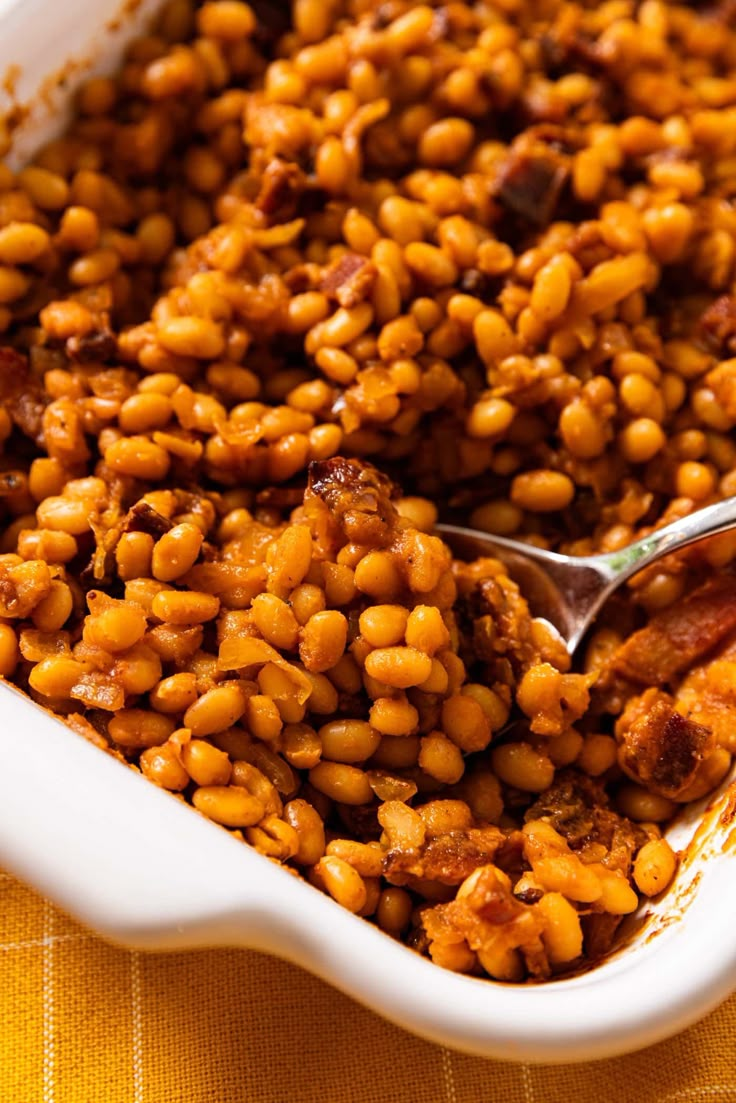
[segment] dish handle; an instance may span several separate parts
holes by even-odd
[[[315,890],[297,882],[277,866],[177,799],[70,730],[65,724],[0,679],[0,864],[104,936],[126,945],[154,949],[175,949],[207,945],[240,945],[283,953],[283,942],[292,940],[294,923],[281,907],[285,894],[292,903],[294,888],[305,891],[308,907]]]

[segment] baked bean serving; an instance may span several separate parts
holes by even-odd
[[[661,832],[682,804],[710,793],[727,774],[736,745],[736,537],[724,535],[644,569],[602,614],[577,667],[496,560],[457,563],[433,530],[439,515],[574,555],[613,550],[736,489],[736,33],[731,0],[700,6],[654,0],[433,2],[296,0],[279,14],[236,0],[168,0],[150,32],[130,45],[119,74],[86,82],[71,127],[17,174],[0,164],[0,672],[85,736],[249,845],[445,968],[506,981],[541,980],[598,960],[611,946],[622,918],[672,883],[678,859]]]

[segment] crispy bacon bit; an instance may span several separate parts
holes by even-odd
[[[87,335],[70,337],[65,344],[65,351],[71,360],[82,364],[95,363],[106,363],[114,360],[117,354],[117,338],[109,328],[105,327],[93,331]]]
[[[562,158],[550,150],[544,152],[544,147],[538,146],[534,153],[512,150],[502,170],[497,195],[505,207],[537,226],[547,226],[552,219],[569,171]]]
[[[493,664],[506,659],[516,673],[520,672],[535,656],[532,641],[532,619],[526,602],[515,583],[503,574],[503,567],[497,560],[481,559],[471,563],[454,561],[453,572],[458,586],[459,596],[458,613],[463,631],[468,635],[473,654],[484,663]]]
[[[471,563],[453,562],[453,571],[458,588],[458,600],[456,609],[463,638],[471,658],[487,664],[486,677],[492,682],[512,685],[527,671],[542,664],[549,668],[548,673],[560,692],[556,694],[554,708],[558,710],[573,704],[573,697],[583,705],[587,700],[587,688],[592,682],[579,675],[566,676],[569,680],[557,680],[555,673],[569,670],[570,660],[566,647],[553,632],[544,630],[541,622],[531,616],[528,605],[517,584],[505,575],[505,569],[499,561],[485,558]],[[572,699],[565,701],[569,689]]]
[[[616,735],[620,743],[619,762],[629,776],[652,791],[670,799],[677,799],[693,779],[700,764],[715,747],[715,739],[711,729],[694,722],[676,711],[672,697],[652,687],[641,696],[630,701],[616,725]]]
[[[394,488],[390,480],[376,469],[361,462],[337,457],[328,460],[311,462],[309,469],[309,480],[305,498],[306,511],[317,521],[318,537],[327,538],[331,532],[334,538],[336,529],[340,531],[344,539],[358,543],[384,546],[390,541],[398,519],[398,514],[391,500]],[[327,508],[327,516],[320,512],[319,505]]]
[[[479,587],[479,596],[488,613],[477,621],[474,632],[474,642],[478,645],[480,657],[490,657],[485,654],[489,646],[497,655],[502,654],[511,659],[513,665],[518,671],[531,660],[532,654],[531,630],[532,622],[527,603],[514,583],[504,576],[482,582]]]
[[[703,656],[736,628],[736,575],[726,574],[703,585],[682,600],[653,617],[649,624],[629,637],[614,654],[611,661],[611,670],[638,684],[663,685]]]
[[[144,501],[139,501],[130,509],[124,518],[121,532],[143,532],[153,536],[156,540],[173,527],[173,523]]]
[[[341,256],[325,270],[320,286],[321,290],[331,297],[335,298],[342,307],[349,308],[357,305],[368,297],[373,287],[377,273],[375,266],[369,259],[353,253],[346,253]]]
[[[546,820],[565,839],[570,849],[577,852],[589,850],[590,846],[601,845],[609,852],[605,864],[628,874],[633,854],[647,839],[647,835],[631,821],[611,810],[603,785],[579,772],[563,771],[556,778],[554,784],[525,812],[524,821]]]
[[[280,158],[273,158],[263,172],[260,190],[255,204],[263,213],[270,222],[279,223],[288,221],[294,217],[298,208],[299,201],[305,187],[306,179],[301,169],[295,162],[288,162]]]
[[[104,710],[114,712],[123,708],[125,703],[125,693],[121,685],[115,683],[108,672],[93,672],[81,674],[79,680],[70,690],[70,697],[80,702],[87,708]]]
[[[6,409],[15,424],[23,434],[42,446],[43,442],[42,421],[47,400],[40,383],[30,372],[27,359],[11,348],[0,347],[0,405]]]
[[[430,839],[420,849],[392,849],[386,855],[384,861],[384,877],[394,885],[412,884],[415,879],[428,879],[447,885],[458,885],[479,867],[493,861],[499,849],[505,841],[504,833],[496,826],[484,826],[446,833]]]

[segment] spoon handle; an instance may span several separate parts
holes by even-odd
[[[610,570],[615,573],[617,584],[623,582],[653,561],[703,539],[720,534],[736,527],[736,495],[698,510],[660,529],[616,552],[596,557],[600,561],[605,561]]]

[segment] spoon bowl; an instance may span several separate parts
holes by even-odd
[[[499,559],[507,569],[510,577],[518,584],[533,613],[547,620],[558,631],[572,656],[603,605],[614,592],[637,572],[664,557],[690,545],[736,528],[736,495],[699,510],[653,532],[617,551],[584,557],[569,556],[539,548],[533,545],[469,528],[440,523],[435,528],[458,558],[465,559],[489,556]]]

